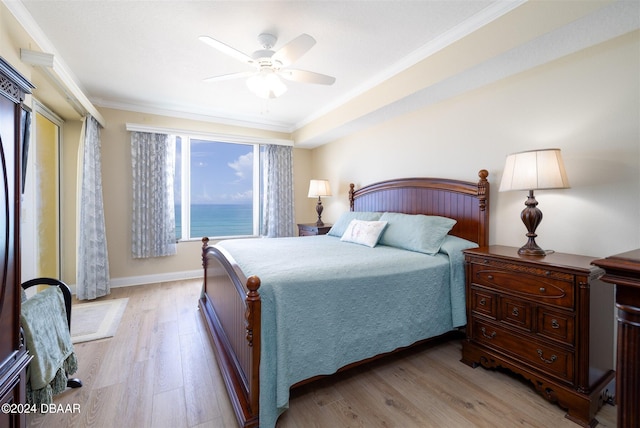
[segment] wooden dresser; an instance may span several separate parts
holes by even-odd
[[[3,162],[0,162],[0,215],[3,216],[0,222],[0,371],[0,404],[2,408],[0,415],[0,427],[25,427],[25,412],[21,413],[16,405],[26,403],[26,369],[30,359],[23,341],[20,326],[20,307],[21,301],[20,282],[20,226],[19,215],[20,211],[22,150],[20,129],[22,109],[21,104],[26,93],[30,92],[33,86],[0,57],[0,148]]]
[[[618,428],[636,428],[640,426],[640,249],[638,249],[594,261],[593,264],[605,269],[605,274],[601,280],[615,285],[617,314],[618,322],[616,379],[617,424]]]
[[[501,246],[490,246],[465,251],[467,286],[467,338],[463,341],[462,361],[475,368],[479,364],[487,368],[503,367],[521,375],[533,383],[536,390],[548,400],[567,410],[566,417],[583,426],[595,426],[595,415],[602,404],[612,396],[614,391],[613,350],[613,294],[606,291],[607,286],[597,281],[604,271],[590,264],[593,258],[559,253],[549,254],[545,257],[519,256],[516,248]]]

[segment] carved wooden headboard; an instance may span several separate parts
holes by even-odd
[[[350,184],[349,198],[351,211],[363,211],[396,212],[411,214],[437,215],[456,219],[457,222],[450,234],[475,242],[482,246],[488,245],[489,237],[489,194],[490,186],[487,180],[489,172],[483,169],[478,172],[479,182],[470,182],[450,179],[434,178],[415,178],[395,179],[372,184],[356,190],[354,184]]]

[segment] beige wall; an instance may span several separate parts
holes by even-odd
[[[639,82],[640,34],[635,32],[448,100],[385,122],[313,150],[312,159],[314,174],[329,178],[338,195],[325,201],[325,221],[333,221],[348,208],[347,199],[348,183],[363,185],[395,177],[428,176],[475,180],[479,169],[489,169],[492,186],[490,243],[519,246],[524,245],[526,229],[518,217],[526,197],[526,192],[497,192],[505,157],[510,153],[529,149],[561,147],[572,189],[537,191],[537,201],[545,217],[538,229],[538,244],[546,249],[590,255],[601,256],[640,247],[640,91]]]
[[[30,72],[31,67],[21,62],[19,55],[19,47],[27,40],[27,36],[23,29],[15,20],[10,12],[6,8],[4,4],[0,3],[0,56],[9,63],[28,79],[31,77]]]

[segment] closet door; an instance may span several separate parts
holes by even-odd
[[[35,100],[32,118],[33,127],[28,152],[26,174],[21,201],[21,242],[22,254],[29,256],[21,258],[21,271],[23,281],[33,278],[42,277],[60,278],[61,273],[60,200],[61,195],[60,188],[60,140],[62,120],[49,111]]]

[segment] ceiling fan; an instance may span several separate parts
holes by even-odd
[[[258,41],[263,48],[256,51],[250,56],[236,49],[208,36],[199,36],[200,40],[210,46],[238,60],[256,68],[254,71],[241,72],[216,76],[205,79],[205,82],[215,82],[238,78],[248,77],[247,84],[250,90],[260,97],[265,98],[275,98],[281,95],[287,90],[286,86],[279,77],[296,82],[328,85],[332,85],[335,81],[335,77],[309,71],[287,68],[308,51],[316,42],[312,36],[303,33],[276,51],[271,50],[278,39],[273,34],[263,33],[258,36]]]

